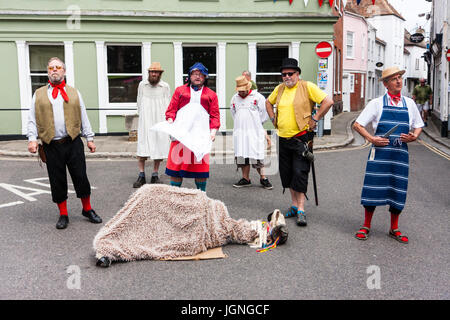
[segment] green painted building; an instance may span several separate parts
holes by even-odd
[[[303,79],[317,82],[318,60],[314,48],[319,41],[333,41],[333,25],[337,20],[327,2],[320,8],[317,0],[310,0],[306,8],[304,1],[294,0],[291,5],[288,0],[200,0],[29,0],[4,1],[0,0],[0,69],[3,75],[0,79],[1,100],[0,105],[0,136],[14,136],[26,134],[27,113],[35,89],[47,82],[46,67],[48,57],[57,56],[65,60],[67,72],[66,79],[67,83],[79,89],[85,102],[93,129],[98,135],[125,132],[124,115],[135,114],[137,87],[142,78],[147,78],[147,69],[152,61],[159,61],[165,70],[162,79],[170,85],[172,91],[184,82],[188,67],[197,61],[203,62],[210,71],[209,85],[217,92],[221,111],[221,130],[233,129],[233,122],[227,109],[235,87],[235,78],[245,70],[249,70],[261,93],[267,95],[281,79],[278,68],[283,58],[292,57],[299,60]],[[334,81],[330,77],[325,91],[332,95]],[[325,118],[325,130],[330,130],[331,113]],[[331,55],[328,60],[328,70],[333,70]]]

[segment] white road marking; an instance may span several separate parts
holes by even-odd
[[[22,201],[15,201],[17,202],[12,202],[4,204],[0,204],[0,208],[10,207],[13,206],[25,203]]]

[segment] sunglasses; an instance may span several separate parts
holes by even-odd
[[[282,77],[286,77],[287,76],[291,77],[297,72],[287,72],[285,73],[281,73]]]
[[[64,68],[61,66],[48,66],[48,70],[51,71],[55,68],[58,70],[60,70]]]

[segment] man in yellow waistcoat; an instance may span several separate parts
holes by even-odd
[[[56,225],[56,229],[65,229],[69,223],[67,207],[67,196],[68,190],[66,168],[67,167],[71,176],[77,197],[81,199],[83,208],[82,213],[91,223],[101,223],[102,219],[98,216],[92,208],[90,202],[91,187],[86,172],[86,166],[84,150],[84,146],[80,136],[84,136],[88,140],[87,145],[91,152],[95,152],[96,148],[93,139],[94,137],[83,100],[78,90],[65,84],[66,67],[63,61],[56,57],[52,57],[48,62],[48,75],[49,81],[48,85],[38,88],[33,96],[27,128],[28,147],[29,152],[36,153],[38,148],[38,137],[42,142],[45,155],[53,202],[57,203],[60,212],[60,216]]]
[[[289,188],[291,193],[292,205],[285,215],[287,217],[297,217],[297,226],[307,226],[304,206],[310,168],[310,160],[308,160],[309,142],[313,140],[314,130],[318,122],[328,111],[333,104],[333,100],[315,84],[308,81],[300,80],[301,70],[296,59],[285,58],[280,69],[283,83],[277,86],[266,101],[266,108],[271,121],[277,129],[279,140],[279,170],[283,188]],[[316,103],[321,105],[318,111],[312,115]],[[276,104],[276,112],[273,111]]]

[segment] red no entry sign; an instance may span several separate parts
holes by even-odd
[[[324,41],[317,44],[315,51],[319,58],[327,58],[331,55],[332,51],[332,47],[328,42]]]

